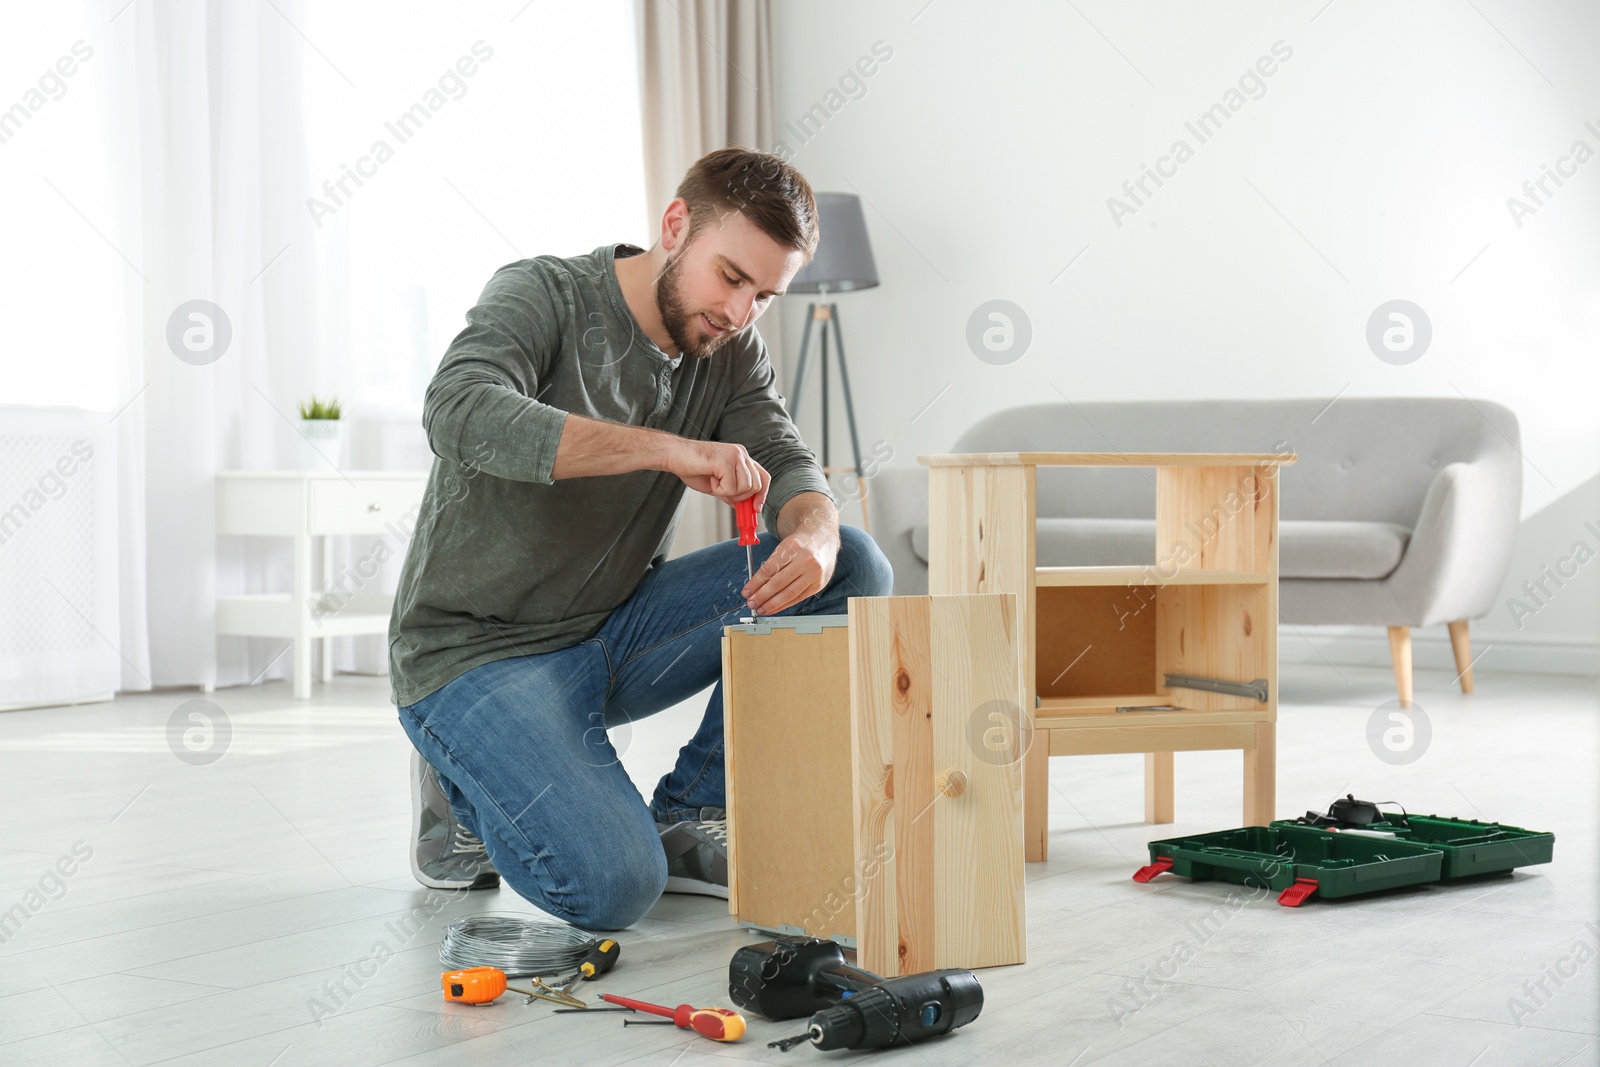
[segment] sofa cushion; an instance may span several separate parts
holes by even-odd
[[[1411,532],[1401,526],[1385,522],[1281,520],[1280,525],[1280,577],[1287,579],[1384,579],[1395,569],[1404,553]],[[1155,521],[1143,519],[1047,518],[1037,520],[1037,558],[1041,566],[1136,566],[1155,562]],[[919,526],[912,529],[912,551],[925,563],[928,557],[928,527]]]
[[[1412,532],[1400,525],[1385,522],[1289,520],[1280,522],[1280,577],[1295,579],[1383,579],[1393,572],[1403,556]]]

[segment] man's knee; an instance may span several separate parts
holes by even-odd
[[[568,853],[560,860],[541,859],[520,867],[500,866],[502,877],[524,898],[581,929],[615,931],[631,926],[649,911],[664,892],[667,880],[667,862],[657,834],[646,830],[624,842],[615,836],[606,841],[594,840],[579,854]],[[559,890],[547,891],[547,878],[562,886]]]
[[[658,863],[616,864],[592,876],[582,895],[583,900],[576,910],[581,913],[569,920],[583,929],[606,931],[625,929],[643,917],[660,898],[666,886],[667,870],[663,853]]]
[[[847,525],[840,525],[840,550],[835,570],[836,580],[848,584],[851,596],[886,596],[892,594],[893,580],[892,566],[871,536],[859,528]]]

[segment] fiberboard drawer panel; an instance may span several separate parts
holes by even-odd
[[[854,939],[857,878],[851,832],[850,723],[847,629],[844,616],[815,616],[805,619],[767,620],[752,627],[732,626],[724,628],[724,724],[730,852],[730,912],[740,920],[771,930],[798,928],[816,936]]]

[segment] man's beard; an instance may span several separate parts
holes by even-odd
[[[698,321],[701,313],[689,311],[681,295],[681,255],[671,258],[656,282],[656,301],[664,326],[679,352],[693,359],[706,359],[739,331],[731,328],[716,336],[706,335],[698,345],[691,341],[692,332],[701,325]]]

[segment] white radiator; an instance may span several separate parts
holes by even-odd
[[[0,710],[110,699],[120,684],[116,524],[116,478],[115,429],[106,413],[64,409],[0,407]]]

